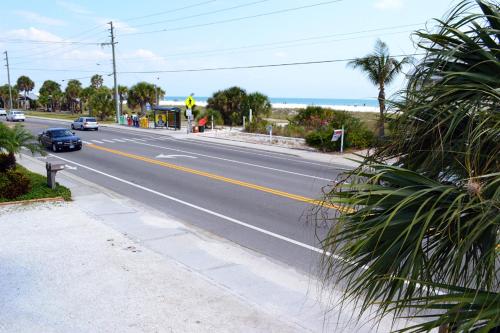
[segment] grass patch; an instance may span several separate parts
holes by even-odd
[[[47,198],[62,197],[67,201],[71,200],[71,191],[67,188],[57,183],[57,187],[53,190],[47,186],[46,177],[28,170],[17,164],[16,170],[26,175],[30,179],[32,188],[30,192],[21,196],[19,196],[13,199],[0,198],[0,202],[13,202],[26,200]]]

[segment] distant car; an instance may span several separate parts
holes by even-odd
[[[25,121],[25,116],[23,112],[21,111],[16,110],[12,110],[7,113],[6,118],[7,121]]]
[[[7,114],[6,110],[5,109],[1,109],[0,107],[0,116],[6,116]]]
[[[82,147],[82,140],[67,128],[50,128],[39,134],[38,141],[45,147],[50,149],[55,152],[62,150],[80,150]]]
[[[81,117],[77,119],[71,124],[71,128],[74,129],[86,130],[89,129],[95,130],[97,131],[99,126],[96,120],[96,118],[92,117]]]

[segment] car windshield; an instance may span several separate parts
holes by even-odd
[[[73,136],[73,133],[71,131],[63,129],[59,130],[55,130],[51,131],[53,137],[58,137]]]

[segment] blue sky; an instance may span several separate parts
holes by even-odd
[[[453,2],[445,0],[346,0],[330,3],[326,0],[204,0],[172,1],[158,0],[130,1],[108,1],[27,0],[20,2],[8,2],[0,23],[0,51],[8,50],[13,82],[19,75],[28,75],[35,81],[37,90],[45,79],[57,80],[64,87],[68,79],[80,78],[85,87],[94,71],[104,74],[106,85],[112,86],[110,47],[91,44],[68,44],[68,42],[87,43],[109,43],[107,24],[111,19],[116,27],[117,71],[149,71],[238,66],[352,58],[370,53],[377,38],[381,38],[389,45],[392,54],[414,53],[415,49],[410,32],[424,27],[425,23],[432,25],[431,18],[441,18],[450,8]],[[364,77],[362,73],[347,68],[343,62],[329,64],[245,70],[181,73],[118,74],[119,83],[129,85],[142,80],[160,84],[169,96],[183,96],[193,92],[200,97],[210,95],[215,91],[237,84],[249,91],[260,91],[272,97],[365,98],[376,97],[377,91]],[[322,3],[318,6],[222,23],[218,22]],[[0,84],[6,83],[7,76],[3,65],[0,69]],[[392,91],[400,89],[403,79],[403,75],[391,87]],[[148,32],[163,29],[169,30],[152,34]],[[361,31],[387,29],[368,32]]]

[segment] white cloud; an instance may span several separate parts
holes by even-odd
[[[144,49],[138,49],[134,51],[129,53],[124,56],[124,59],[133,59],[138,58],[151,61],[160,62],[164,62],[164,59],[159,55],[150,50]]]
[[[401,8],[403,4],[403,0],[378,0],[374,3],[374,7],[380,9],[384,10],[387,9],[396,9]]]
[[[66,22],[62,20],[47,17],[39,14],[35,12],[27,11],[15,11],[14,13],[18,16],[30,21],[46,25],[55,26],[61,26],[66,25]]]
[[[281,51],[277,51],[279,52],[275,52],[273,55],[278,58],[286,58],[288,57],[288,53]]]
[[[71,2],[60,0],[58,0],[57,3],[58,5],[71,12],[78,14],[90,14],[93,13],[82,6],[79,5]]]
[[[33,27],[31,27],[27,29],[22,29],[12,30],[5,33],[5,37],[6,36],[13,38],[17,38],[34,40],[39,41],[54,41],[56,42],[64,40],[60,37],[47,31],[38,29]]]

